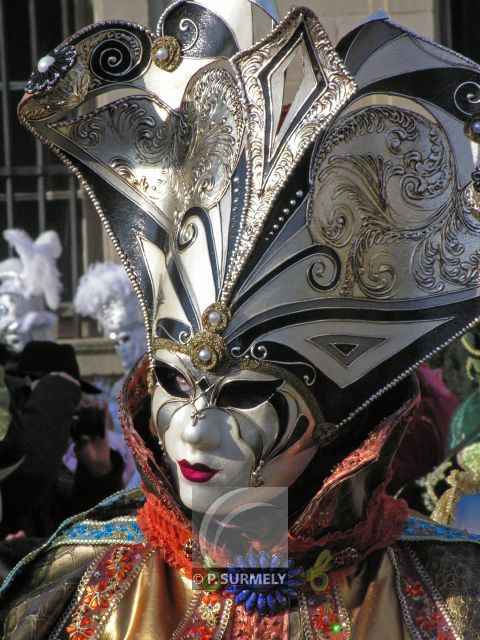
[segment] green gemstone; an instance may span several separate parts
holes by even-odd
[[[335,632],[340,632],[342,628],[340,624],[338,623],[334,623],[332,626],[332,631]]]

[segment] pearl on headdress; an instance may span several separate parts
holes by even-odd
[[[155,52],[156,59],[160,62],[166,61],[169,57],[169,53],[167,49],[165,47],[161,47]]]
[[[45,73],[52,65],[55,61],[54,57],[50,55],[46,55],[39,60],[37,64],[37,68],[40,73]]]
[[[211,310],[208,314],[207,318],[209,323],[213,325],[217,325],[221,322],[222,318],[221,313],[215,310]]]
[[[474,135],[479,136],[480,134],[480,119],[475,119],[477,120],[472,121],[471,125],[471,129]]]
[[[211,361],[212,357],[212,353],[210,349],[205,347],[201,349],[198,353],[198,357],[201,362],[207,363]]]

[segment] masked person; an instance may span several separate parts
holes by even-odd
[[[23,229],[7,229],[2,233],[5,239],[18,256],[0,262],[0,343],[15,354],[19,354],[30,340],[44,340],[53,341],[56,335],[58,320],[56,312],[59,305],[62,286],[59,272],[55,263],[63,252],[58,235],[55,231],[47,231],[39,235],[35,242]]]
[[[89,316],[97,320],[103,332],[114,344],[117,352],[121,359],[125,374],[129,372],[139,359],[147,350],[144,323],[139,303],[126,272],[122,266],[109,262],[93,264],[80,279],[75,296],[74,303],[76,312],[83,316]],[[113,385],[110,395],[113,402],[117,401],[123,381],[123,377]]]
[[[74,302],[76,312],[84,316],[89,316],[96,319],[105,335],[114,343],[117,352],[121,359],[124,370],[127,374],[147,349],[145,335],[144,324],[138,300],[126,273],[122,266],[109,262],[93,264],[89,269],[80,279]]]
[[[407,505],[385,494],[392,457],[418,401],[414,367],[477,321],[480,223],[474,173],[480,120],[476,115],[480,70],[474,63],[382,19],[368,21],[345,38],[335,52],[314,13],[296,8],[270,33],[262,37],[253,16],[274,17],[273,2],[177,2],[162,15],[156,36],[131,23],[102,23],[83,30],[41,60],[19,108],[21,122],[58,152],[89,191],[138,293],[147,320],[148,357],[129,376],[121,392],[124,429],[143,475],[145,499],[134,491],[109,499],[85,517],[65,523],[50,544],[18,567],[5,586],[1,602],[1,628],[6,638],[129,638],[393,639],[474,638],[478,633],[478,549],[473,536],[408,514]],[[223,553],[228,580],[214,592],[191,568],[201,548]],[[280,509],[263,498],[280,494],[288,487],[288,549],[278,525]],[[243,550],[239,558],[202,530],[207,518],[221,537],[231,531]],[[285,565],[284,551],[289,559],[281,581],[267,583],[267,569]],[[236,525],[244,511],[259,515],[244,528]],[[102,93],[104,106],[94,109],[90,98]],[[242,496],[260,491],[257,507]],[[210,554],[200,551],[208,570]]]
[[[117,353],[121,359],[125,376],[147,350],[144,323],[139,303],[126,272],[122,266],[111,262],[93,264],[80,279],[74,301],[76,313],[96,319],[104,333],[114,344]],[[110,388],[107,394],[109,410],[114,422],[114,433],[110,435],[110,439],[121,452],[125,462],[124,481],[126,486],[134,486],[140,482],[140,477],[136,471],[132,455],[129,449],[125,449],[125,444],[122,437],[118,403],[124,375]]]

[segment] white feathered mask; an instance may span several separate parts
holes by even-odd
[[[122,359],[122,364],[125,370],[130,369],[147,348],[146,342],[144,321],[139,303],[131,283],[123,267],[110,262],[93,264],[89,269],[80,279],[74,302],[76,312],[84,316],[89,316],[97,320],[105,333],[114,343],[117,351]]]
[[[55,231],[47,231],[39,235],[35,242],[23,229],[8,229],[3,232],[3,236],[8,243],[18,254],[19,258],[10,258],[0,263],[0,292],[16,293],[28,298],[38,297],[43,299],[47,307],[55,311],[59,305],[62,287],[59,272],[56,265],[56,261],[62,253],[62,247],[58,235]]]

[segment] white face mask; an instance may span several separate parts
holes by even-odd
[[[313,438],[315,423],[312,411],[296,388],[284,379],[269,371],[233,369],[222,375],[206,373],[193,368],[187,357],[163,349],[156,352],[156,373],[158,382],[153,394],[152,410],[159,438],[165,449],[167,462],[174,479],[182,503],[192,511],[205,513],[212,503],[231,489],[264,485],[268,487],[288,487],[301,475],[317,451]]]
[[[132,368],[139,359],[146,351],[145,334],[144,324],[138,323],[133,325],[122,327],[108,333],[108,337],[113,341],[116,350],[122,361],[122,367],[127,372]]]
[[[7,345],[9,349],[17,353],[21,353],[26,343],[33,338],[21,329],[22,324],[22,320],[26,315],[31,310],[26,298],[18,294],[8,292],[0,293],[0,342]]]

